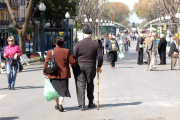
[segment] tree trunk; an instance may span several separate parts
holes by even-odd
[[[53,22],[51,18],[50,21],[50,28],[53,28]]]
[[[19,37],[19,42],[20,40],[19,45],[20,49],[22,53],[22,54],[26,54],[26,32],[22,32],[21,30],[18,31]]]
[[[34,36],[33,43],[33,55],[36,55],[36,50],[37,36],[37,26],[33,17],[31,17],[31,19],[33,27]]]

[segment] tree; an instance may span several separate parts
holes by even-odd
[[[10,5],[9,0],[5,0],[6,4],[7,4],[8,10],[13,22],[13,25],[18,32],[19,36],[19,41],[20,41],[19,45],[22,52],[24,55],[26,52],[26,48],[25,50],[26,46],[26,33],[29,27],[29,25],[30,21],[33,8],[34,0],[30,0],[29,3],[28,7],[27,8],[25,19],[25,21],[22,27],[20,27],[16,20],[16,18]],[[43,0],[39,0],[41,1]]]

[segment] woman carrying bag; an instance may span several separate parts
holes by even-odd
[[[171,57],[171,70],[175,70],[176,69],[176,65],[178,57],[179,52],[177,42],[177,37],[175,36],[173,36],[173,40],[171,44],[170,49],[168,56]]]
[[[55,90],[56,90],[60,97],[60,101],[59,98],[55,99],[56,102],[55,109],[60,110],[58,111],[62,112],[64,111],[63,104],[64,97],[72,97],[70,96],[69,87],[69,78],[71,78],[70,67],[69,69],[69,65],[70,63],[72,67],[76,67],[77,65],[76,61],[75,60],[71,54],[69,50],[69,49],[62,48],[63,44],[64,44],[64,40],[60,37],[56,37],[55,39],[55,43],[56,47],[53,50],[54,57],[56,62],[58,66],[57,70],[55,72],[51,73],[50,74],[46,73],[46,68],[49,61],[52,61],[52,50],[49,50],[47,53],[46,61],[44,62],[44,66],[43,73],[51,82]],[[60,102],[60,106],[59,104]]]
[[[115,63],[117,60],[117,51],[119,51],[119,47],[117,42],[114,38],[113,40],[112,34],[109,34],[109,40],[107,40],[105,47],[106,50],[109,55],[109,58],[108,58],[110,62],[112,69],[115,69]]]
[[[8,88],[10,91],[10,89],[14,90],[14,88],[17,72],[17,57],[21,56],[22,54],[18,46],[16,45],[14,45],[14,38],[15,37],[11,36],[7,39],[7,41],[9,45],[5,47],[4,54],[4,58],[6,58],[6,63],[5,61],[6,67],[7,76],[8,84]],[[11,74],[11,69],[12,71],[12,77]]]

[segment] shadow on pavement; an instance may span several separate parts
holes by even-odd
[[[43,71],[43,68],[33,68],[35,69],[31,69],[27,70],[29,69],[25,69],[21,72],[23,73],[24,72],[37,71]]]
[[[21,87],[15,87],[15,90],[26,89],[33,89],[44,88],[44,86],[23,86]],[[9,88],[0,88],[0,90],[7,90]]]
[[[19,119],[19,117],[0,117],[0,120],[14,120]]]
[[[122,106],[126,106],[135,105],[139,105],[143,103],[144,102],[134,102],[130,103],[123,103],[109,104],[100,104],[99,106],[100,110],[102,108],[107,108],[108,109],[109,108]],[[76,107],[69,107],[65,109],[68,111],[78,110],[78,109],[77,105]],[[90,109],[86,109],[87,108],[89,107],[85,106],[85,109],[86,110],[92,110]],[[92,109],[94,109],[98,109],[96,107]]]

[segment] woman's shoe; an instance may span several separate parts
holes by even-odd
[[[55,109],[58,110],[59,110],[59,105],[57,105],[59,104],[55,105]]]
[[[62,105],[59,105],[59,111],[62,112],[64,111],[64,109]]]
[[[10,89],[15,90],[15,88],[13,87]]]
[[[9,85],[8,87],[9,91],[11,88]]]

